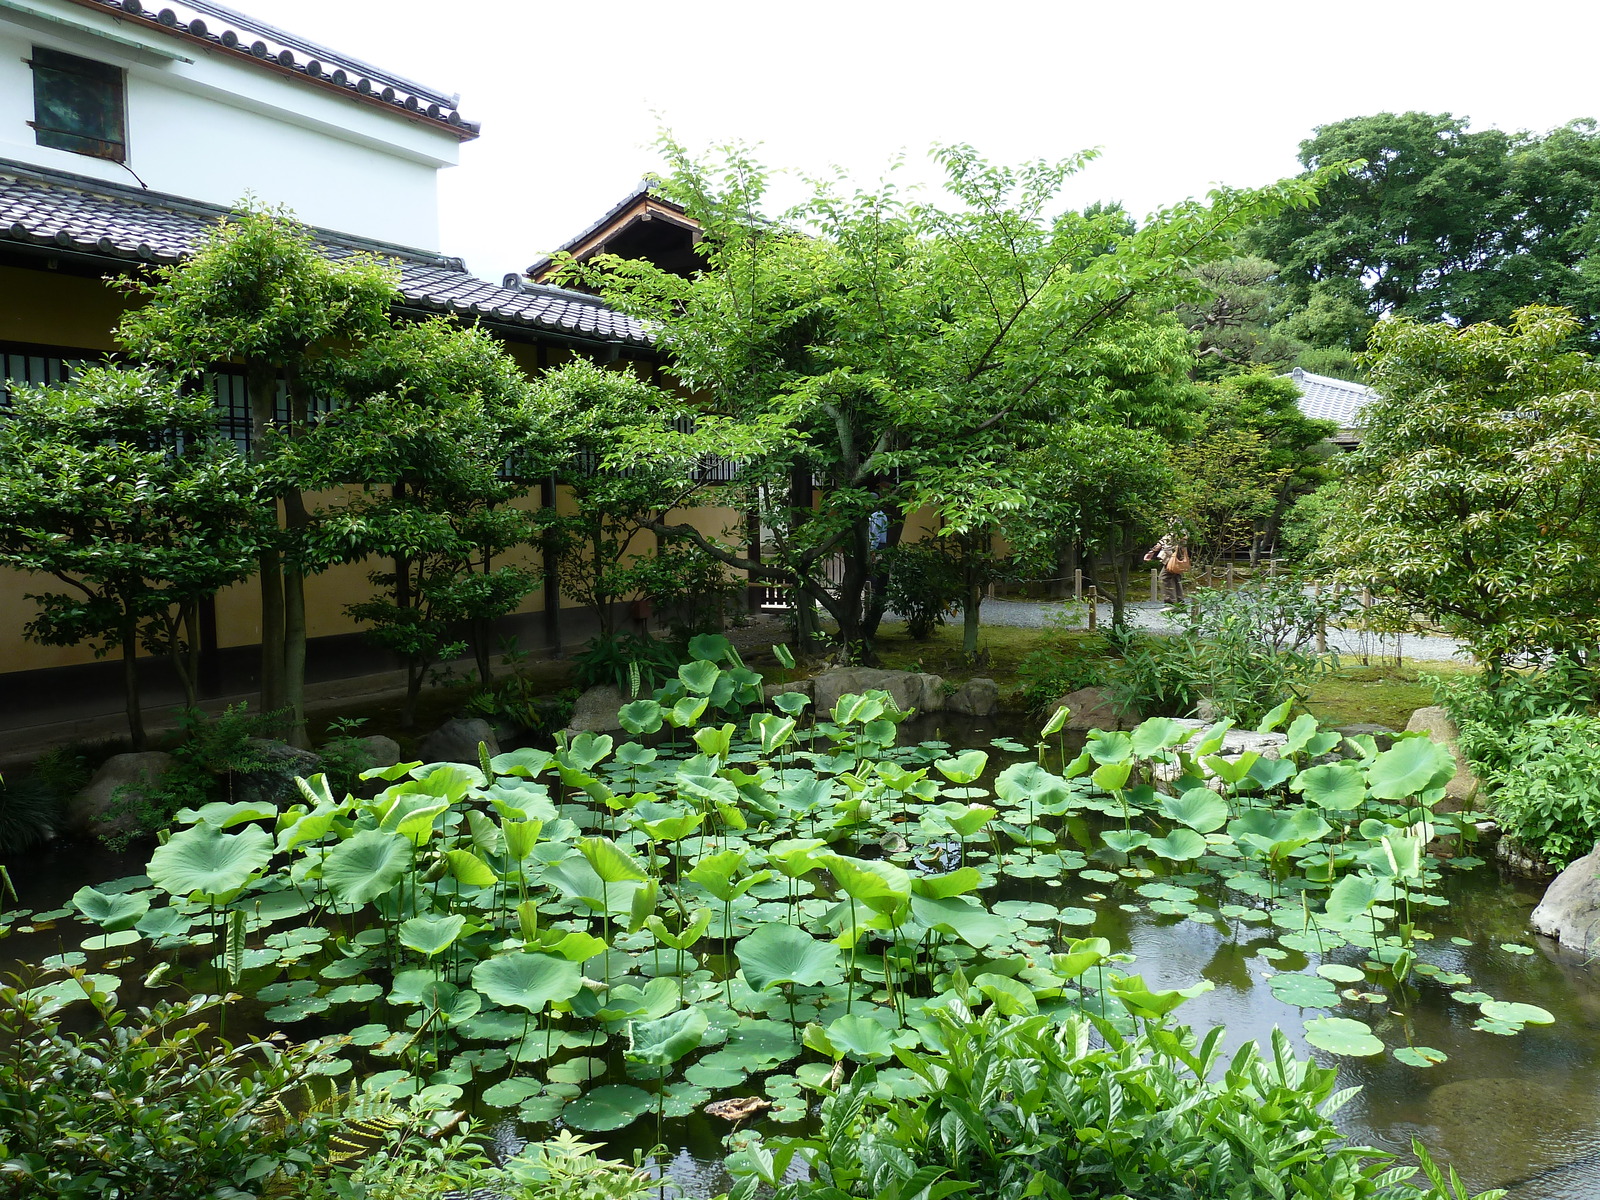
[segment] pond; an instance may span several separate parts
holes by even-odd
[[[1275,1025],[1363,1091],[1336,1119],[1352,1140],[1404,1154],[1415,1136],[1457,1167],[1473,1188],[1510,1187],[1514,1200],[1568,1200],[1600,1194],[1600,994],[1591,966],[1526,931],[1538,887],[1501,877],[1493,865],[1443,866],[1430,888],[1415,887],[1415,965],[1402,983],[1373,969],[1370,955],[1399,952],[1348,942],[1319,951],[1315,943],[1344,940],[1313,922],[1290,929],[1297,894],[1281,880],[1256,887],[1247,873],[1225,888],[1188,860],[1112,851],[1103,836],[1131,826],[1103,797],[1085,807],[1081,789],[1060,819],[1029,813],[1037,826],[1060,834],[1036,846],[977,838],[958,848],[950,837],[928,843],[985,869],[984,904],[1009,921],[1016,944],[1057,949],[1072,939],[1105,937],[1152,989],[1214,985],[1179,1008],[1177,1020],[1198,1027],[1224,1024],[1230,1044],[1267,1037]],[[617,1038],[586,1032],[609,1019],[600,1011],[586,1024],[512,1006],[459,946],[416,956],[408,981],[380,961],[393,936],[363,935],[350,911],[321,914],[321,938],[291,931],[300,909],[282,889],[257,896],[280,920],[250,919],[251,955],[238,986],[249,998],[229,1010],[229,1036],[281,1027],[293,1036],[356,1029],[355,1070],[405,1075],[389,1043],[417,1038],[386,1026],[373,1000],[384,988],[427,990],[414,965],[436,963],[435,979],[455,974],[447,995],[433,994],[442,1027],[472,1049],[434,1064],[433,1082],[482,1101],[480,1082],[499,1081],[486,1117],[520,1113],[523,1135],[546,1135],[545,1117],[576,1118],[618,1153],[666,1144],[669,1172],[691,1197],[725,1190],[721,1141],[729,1126],[701,1112],[707,1098],[767,1093],[776,1107],[755,1125],[774,1135],[804,1129],[813,1097],[798,1045],[749,1046],[735,1033],[706,1041],[712,1052],[672,1064],[668,1089],[656,1092],[647,1072],[626,1062]],[[68,904],[80,887],[122,880],[105,894],[142,896],[145,858],[64,845],[11,867],[27,917],[0,949],[12,969],[57,955],[79,955],[90,970],[113,970],[124,1005],[151,1001],[140,980],[164,961],[187,986],[208,988],[205,905],[174,901],[192,934],[124,937],[113,932],[102,949]],[[575,854],[547,851],[539,861],[559,884],[551,930],[593,929],[616,948],[583,964],[584,974],[635,989],[640,1027],[660,1022],[661,1007],[637,998],[655,980],[678,978],[686,1013],[733,999],[763,1038],[788,1037],[784,999],[733,991],[718,936],[730,918],[737,938],[755,928],[764,909],[801,885],[778,876],[713,909],[705,942],[688,950],[702,965],[699,982],[678,972],[646,936],[621,932],[626,917],[613,898],[566,902],[594,887]],[[970,719],[943,715],[909,720],[898,731],[899,745],[932,747],[900,761],[904,770],[946,763],[938,799],[955,808],[988,798],[1003,767],[1033,761],[1037,726],[1015,718]],[[883,856],[919,871],[917,825],[905,820],[851,828],[837,847],[856,862]],[[1370,1057],[1328,1053],[1307,1041],[1306,1023],[1330,1017],[1361,1022],[1385,1047]],[[426,884],[469,917],[516,928],[509,896],[469,904],[471,885],[451,873]],[[660,871],[668,891],[692,878],[690,863],[745,845],[773,854],[774,842],[724,828],[721,837]],[[818,989],[789,985],[802,1007],[796,1022],[835,1020],[845,1009]],[[502,890],[511,887],[493,838],[475,821],[457,843],[496,863]],[[651,848],[604,810],[585,832],[610,832],[641,863]],[[547,779],[563,817],[577,815],[582,769],[569,767],[565,784]],[[1538,1005],[1554,1022],[1492,1020],[1482,1003]],[[863,965],[857,1004],[883,1012],[885,981]],[[650,774],[651,764],[612,762],[605,793]],[[950,963],[993,968],[1001,958],[951,940]],[[976,780],[948,767],[967,748],[987,750],[991,760]],[[460,1006],[469,980],[501,1006]],[[525,1065],[507,1066],[496,1042],[528,1046]],[[329,945],[342,938],[346,962],[328,979]],[[412,898],[387,917],[437,912]],[[661,836],[654,844],[664,859],[688,844]],[[672,815],[663,808],[645,813],[662,835]],[[554,1041],[518,1040],[529,1021]],[[439,935],[437,925],[410,927],[411,941]],[[840,764],[811,759],[811,766],[837,780]],[[828,907],[814,896],[805,920],[818,922]],[[1064,765],[1053,738],[1046,766],[1059,773]],[[350,1004],[321,1004],[341,986]],[[741,759],[736,741],[724,749],[729,765]],[[420,1016],[431,1002],[412,997],[412,1012]],[[539,792],[531,781],[508,778],[505,783]],[[603,877],[611,872],[599,858],[588,864]],[[641,1088],[656,1108],[639,1108]],[[701,807],[715,814],[715,795]],[[1412,1063],[1395,1057],[1411,1047]]]

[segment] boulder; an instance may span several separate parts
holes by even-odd
[[[1438,808],[1438,812],[1450,812],[1473,806],[1482,793],[1482,783],[1472,768],[1470,761],[1462,752],[1459,745],[1459,730],[1443,706],[1428,706],[1414,711],[1407,724],[1406,732],[1425,731],[1432,740],[1447,747],[1457,762],[1456,773],[1446,787],[1445,800]]]
[[[1247,752],[1253,752],[1263,759],[1274,759],[1282,757],[1282,750],[1287,746],[1287,736],[1281,733],[1262,733],[1246,730],[1230,729],[1224,735],[1221,745],[1216,754],[1227,761],[1235,761]],[[1195,733],[1177,748],[1192,751],[1215,721],[1181,718],[1176,723],[1192,728]],[[1179,764],[1158,764],[1154,769],[1155,778],[1166,781],[1176,780],[1180,771]]]
[[[814,711],[820,715],[830,713],[840,697],[847,694],[860,694],[873,689],[887,691],[901,710],[913,708],[922,713],[941,711],[946,706],[942,678],[937,675],[861,667],[839,667],[822,672],[813,679]]]
[[[325,770],[322,758],[314,752],[294,747],[278,739],[249,738],[246,744],[253,756],[264,761],[260,767],[232,774],[229,796],[234,801],[250,803],[271,803],[280,807],[297,802],[301,797],[295,781],[296,777],[309,777]]]
[[[1070,731],[1085,732],[1095,729],[1110,731],[1134,728],[1143,718],[1136,709],[1124,711],[1115,704],[1108,688],[1092,686],[1077,690],[1061,697],[1050,706],[1046,719],[1065,706],[1071,713],[1065,728]]]
[[[445,722],[437,729],[422,739],[416,752],[423,762],[446,762],[476,764],[479,760],[479,745],[485,744],[491,757],[500,752],[493,728],[487,721],[476,718],[455,718]]]
[[[1346,737],[1369,735],[1373,737],[1379,751],[1390,749],[1398,735],[1396,731],[1386,726],[1368,723],[1356,723],[1336,727],[1336,732]]]
[[[1600,844],[1592,852],[1568,865],[1552,882],[1531,915],[1530,923],[1535,932],[1557,939],[1562,945],[1591,956],[1600,950]]]
[[[618,686],[602,684],[592,687],[583,692],[574,703],[573,711],[565,729],[569,736],[583,732],[607,733],[618,732],[622,730],[617,714],[625,702]]]
[[[160,751],[116,754],[104,762],[81,792],[76,794],[66,805],[64,823],[67,832],[81,836],[95,836],[128,832],[137,824],[129,814],[111,816],[111,810],[118,805],[119,796],[125,795],[132,800],[139,797],[146,786],[157,781],[174,763],[173,755]]]
[[[955,692],[946,698],[944,706],[945,711],[975,716],[990,716],[999,709],[999,685],[991,678],[975,677],[962,684]]]

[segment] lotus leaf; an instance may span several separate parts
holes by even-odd
[[[1344,1018],[1327,1017],[1308,1020],[1304,1026],[1306,1039],[1311,1045],[1337,1055],[1361,1057],[1383,1053],[1383,1044],[1372,1032],[1369,1026],[1360,1021]]]
[[[840,949],[834,942],[818,940],[805,931],[786,922],[764,924],[737,943],[735,949],[745,978],[752,988],[760,992],[777,984],[791,983],[807,986],[819,985],[834,977],[838,967]]]
[[[579,964],[547,954],[524,951],[499,955],[481,962],[472,971],[472,985],[495,1004],[537,1012],[548,1004],[569,999],[582,988],[582,976]]]
[[[261,826],[249,825],[237,834],[227,834],[213,825],[201,823],[179,832],[154,851],[147,872],[155,886],[175,896],[197,895],[211,902],[241,889],[258,872],[266,867],[273,853],[273,838]]]
[[[149,910],[149,896],[144,894],[123,894],[108,895],[86,885],[73,895],[72,904],[87,918],[109,933],[129,929],[140,923]]]

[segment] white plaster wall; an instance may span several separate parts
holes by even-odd
[[[59,0],[29,0],[32,7],[58,9],[74,23],[101,26],[118,36],[169,49],[196,61],[186,64],[0,8],[0,157],[42,166],[227,206],[248,193],[273,204],[285,204],[308,224],[408,246],[438,249],[437,171],[456,162],[460,143],[448,132],[234,60],[229,55],[141,29]],[[33,118],[32,73],[26,62],[33,45],[44,45],[127,69],[127,166],[37,145],[27,122]]]

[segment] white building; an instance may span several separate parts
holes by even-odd
[[[459,116],[457,98],[330,50],[207,0],[180,0],[153,10],[134,0],[0,0],[0,159],[228,207],[246,195],[291,208],[299,219],[314,226],[424,250],[439,249],[436,172],[457,162],[461,142],[477,136],[477,127]]]

